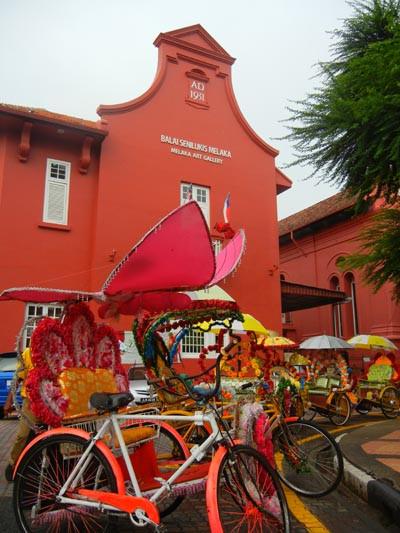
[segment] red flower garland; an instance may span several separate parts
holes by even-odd
[[[31,356],[34,367],[49,369],[52,375],[58,375],[63,369],[72,367],[74,363],[73,359],[70,355],[65,339],[64,330],[59,321],[48,317],[42,319],[32,333],[31,344]]]
[[[49,369],[40,367],[32,369],[29,373],[26,382],[26,388],[29,395],[31,409],[35,416],[41,421],[51,426],[56,427],[60,425],[62,420],[66,413],[69,401],[62,393],[56,377]]]
[[[84,302],[80,302],[68,306],[66,314],[63,320],[63,325],[67,344],[71,355],[75,362],[74,366],[77,367],[95,368],[93,338],[94,337],[95,325],[94,315],[89,308]]]
[[[112,370],[114,374],[116,368],[121,365],[121,357],[119,343],[117,337],[113,328],[103,324],[97,327],[94,337],[94,364],[96,368],[103,368]]]

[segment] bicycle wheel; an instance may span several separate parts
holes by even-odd
[[[210,528],[212,533],[221,533],[234,531],[238,533],[251,532],[257,533],[272,532],[286,532],[290,531],[289,515],[286,501],[282,488],[276,475],[264,456],[251,447],[243,445],[237,445],[229,449],[222,449],[221,455],[216,455],[211,465],[207,485],[207,506]]]
[[[40,441],[26,454],[18,468],[14,484],[13,501],[15,516],[21,531],[27,532],[44,533],[50,530],[59,531],[90,531],[103,532],[107,531],[109,524],[109,516],[107,512],[102,512],[98,509],[82,505],[66,504],[57,502],[57,495],[86,448],[87,441],[79,436],[69,435],[54,435]],[[117,492],[115,476],[107,459],[100,450],[94,447],[86,465],[77,482],[76,491],[83,488],[94,490]]]
[[[392,386],[388,386],[382,391],[381,400],[381,409],[385,417],[392,419],[396,418],[399,413],[399,393],[396,388]]]
[[[277,471],[279,477],[289,487],[301,495],[313,497],[323,496],[334,490],[342,479],[343,473],[343,458],[342,453],[338,445],[328,432],[312,423],[299,420],[300,421],[283,423],[273,432],[273,441]]]
[[[175,435],[172,429],[168,427],[168,424],[164,424],[160,426],[160,431],[159,438],[153,441],[156,454],[158,467],[160,471],[166,471],[172,474],[171,469],[176,468],[185,460],[189,453],[180,440]],[[164,498],[156,503],[160,513],[160,517],[164,517],[172,512],[181,504],[185,497],[182,495],[175,496],[170,492],[166,492]],[[174,461],[177,461],[176,466],[170,463]]]
[[[329,406],[327,406],[328,410],[328,416],[330,421],[334,424],[338,426],[346,424],[350,417],[351,413],[351,405],[349,400],[346,394],[340,393],[335,393],[333,397]]]

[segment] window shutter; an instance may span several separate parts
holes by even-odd
[[[44,213],[43,218],[44,222],[59,224],[67,224],[69,187],[70,163],[66,162],[48,159],[47,162],[44,207]]]
[[[61,183],[49,182],[48,188],[47,207],[47,214],[46,218],[50,221],[57,223],[63,224],[65,219],[66,189],[66,183]]]

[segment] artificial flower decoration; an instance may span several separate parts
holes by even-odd
[[[117,367],[121,365],[121,359],[119,343],[114,329],[106,325],[101,325],[97,327],[94,337],[94,362],[96,368],[104,368],[112,370],[114,372]]]
[[[32,351],[32,361],[35,368],[29,372],[26,383],[27,390],[33,412],[38,419],[52,427],[60,425],[64,417],[69,414],[76,403],[73,395],[81,395],[79,404],[85,412],[91,392],[101,392],[105,390],[111,392],[128,390],[129,386],[126,372],[121,362],[119,343],[114,330],[106,325],[96,327],[93,315],[86,304],[78,303],[68,307],[66,315],[62,323],[58,320],[46,318],[42,319],[33,333],[31,341]],[[67,384],[73,382],[77,384],[79,392]],[[101,372],[104,378],[103,383],[100,377]]]
[[[56,427],[60,425],[62,420],[66,413],[69,401],[62,393],[57,377],[48,369],[42,367],[38,367],[31,370],[28,375],[26,382],[26,388],[30,401],[31,409],[37,419],[51,426]]]
[[[45,317],[39,323],[32,333],[31,342],[31,352],[32,362],[35,367],[49,369],[52,375],[58,375],[62,369],[74,366],[74,360],[70,353],[66,342],[64,329],[58,320]]]
[[[94,357],[94,340],[95,322],[93,314],[87,305],[83,302],[68,305],[63,321],[66,341],[71,354],[74,358],[75,363],[74,366],[76,367],[95,368]]]

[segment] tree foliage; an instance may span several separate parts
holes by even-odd
[[[338,264],[343,269],[360,269],[365,281],[373,286],[376,293],[386,281],[394,284],[393,296],[400,303],[400,197],[400,0],[358,0],[350,3],[354,11],[353,17],[345,20],[342,28],[333,32],[332,61],[320,64],[321,86],[303,100],[295,102],[289,110],[292,114],[288,122],[289,134],[285,137],[294,143],[296,158],[292,165],[297,163],[311,165],[314,169],[313,175],[319,175],[322,181],[334,182],[356,199],[356,208],[360,209],[383,197],[387,205],[371,219],[371,224],[360,234],[360,247],[358,252],[341,260]]]
[[[356,197],[360,207],[366,199],[373,199],[382,196],[389,202],[396,202],[400,183],[400,85],[400,0],[371,0],[351,2],[355,13],[353,17],[345,20],[342,29],[333,32],[336,41],[332,47],[333,60],[319,65],[323,84],[303,100],[295,102],[289,109],[291,116],[288,122],[290,133],[285,137],[294,143],[296,160],[292,164],[311,164],[314,168],[313,176],[318,174],[323,181],[334,182]]]

